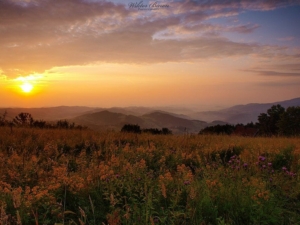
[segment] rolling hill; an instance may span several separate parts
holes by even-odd
[[[107,110],[102,111],[89,114],[82,115],[74,118],[70,121],[83,125],[84,125],[96,130],[111,129],[120,130],[124,124],[138,124],[142,128],[156,128],[160,129],[166,127],[170,129],[175,133],[180,133],[187,132],[196,133],[208,125],[207,123],[202,121],[196,120],[191,120],[178,117],[165,112],[158,111],[147,114],[140,116],[127,115],[120,113],[111,112]]]
[[[296,98],[294,99],[277,102],[261,104],[257,103],[253,103],[244,105],[238,105],[228,108],[216,111],[209,111],[199,112],[188,115],[192,118],[196,119],[200,119],[208,122],[210,121],[219,120],[224,121],[228,123],[234,124],[241,123],[257,122],[257,119],[260,113],[266,113],[268,109],[272,107],[274,105],[280,104],[282,106],[286,108],[292,106],[300,106],[300,98]]]
[[[289,100],[262,104],[254,103],[243,105],[238,105],[228,108],[216,111],[209,111],[195,112],[186,108],[164,107],[159,107],[155,108],[151,107],[119,107],[105,108],[74,106],[66,106],[39,108],[0,108],[0,115],[4,115],[5,110],[7,112],[6,119],[11,120],[21,112],[25,112],[30,113],[35,120],[55,121],[66,119],[79,125],[84,125],[96,130],[111,129],[120,130],[124,124],[137,124],[141,126],[141,128],[156,128],[160,129],[164,127],[171,129],[175,133],[185,133],[183,132],[197,133],[205,127],[219,124],[223,125],[227,123],[231,124],[256,122],[259,114],[264,113],[273,105],[279,104],[286,108],[292,106],[300,106],[300,98],[296,98]]]

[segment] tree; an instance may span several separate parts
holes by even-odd
[[[162,128],[161,134],[162,132],[163,135],[167,135],[172,134],[172,131],[170,129],[166,128]]]
[[[161,130],[156,128],[145,128],[147,129],[143,129],[142,132],[147,133],[149,133],[155,135],[167,135],[172,134],[172,131],[170,129],[166,128],[162,128]]]
[[[296,106],[298,107],[288,107],[286,111],[282,114],[280,119],[277,124],[278,128],[279,134],[287,136],[295,135],[299,135],[300,133],[300,106]]]
[[[32,125],[35,127],[42,128],[46,128],[48,125],[46,121],[40,120],[39,121],[37,120],[35,121],[34,121]]]
[[[234,131],[235,127],[232,125],[227,124],[223,125],[221,125],[217,124],[219,125],[209,126],[203,129],[198,133],[201,134],[212,134],[225,135],[223,134],[229,135]]]
[[[273,105],[269,110],[268,108],[267,113],[261,113],[258,117],[259,124],[258,122],[259,129],[261,134],[266,135],[277,135],[278,133],[278,128],[277,123],[278,123],[280,119],[282,114],[285,112],[285,108],[278,104],[279,105]]]
[[[7,111],[5,111],[2,117],[0,114],[0,126],[4,126],[6,123],[6,118],[5,120],[7,113]]]
[[[126,124],[122,127],[121,132],[136,133],[141,133],[141,129],[139,125]]]
[[[59,120],[58,122],[57,120],[56,126],[57,128],[62,129],[67,129],[71,128],[70,129],[74,127],[74,124],[70,124],[67,120]]]
[[[32,125],[34,121],[31,115],[32,114],[21,112],[23,113],[21,113],[13,119],[13,123],[20,126],[29,126],[27,125],[31,126]]]

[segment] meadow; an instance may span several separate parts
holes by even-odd
[[[48,224],[135,225],[173,224],[177,225],[200,224],[204,225],[247,224],[300,224],[300,138],[270,137],[272,138],[211,135],[159,135],[126,133],[110,131],[98,132],[87,130],[78,130],[19,128],[0,127],[0,224],[36,225]]]

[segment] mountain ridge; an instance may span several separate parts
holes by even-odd
[[[195,112],[186,108],[178,108],[177,110],[173,107],[140,107],[136,106],[132,107],[114,107],[108,108],[80,106],[60,106],[52,107],[30,108],[0,108],[0,115],[4,115],[5,110],[7,112],[6,119],[12,119],[20,113],[25,112],[30,113],[35,120],[57,121],[65,119],[76,123],[76,124],[88,126],[94,129],[120,129],[120,127],[127,123],[139,124],[143,128],[160,128],[167,127],[174,131],[174,133],[193,132],[199,132],[199,129],[205,128],[206,126],[243,123],[256,122],[259,114],[264,113],[273,105],[279,104],[286,108],[292,106],[300,106],[300,98],[294,98],[289,100],[273,102],[274,103],[251,103],[243,105],[236,105],[224,109],[213,111],[205,111]],[[163,108],[175,110],[173,112],[160,110]],[[186,112],[191,112],[188,114],[182,114],[182,110]]]

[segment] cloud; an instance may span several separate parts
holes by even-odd
[[[276,76],[283,77],[300,77],[300,73],[284,72],[271,71],[267,71],[251,70],[244,70],[248,72],[253,72],[259,74],[257,75],[266,76],[274,76],[278,77]]]
[[[292,71],[300,71],[300,64],[298,63],[289,63],[285,64],[277,64],[272,66],[278,69],[282,69]]]
[[[7,77],[4,75],[0,74],[0,80],[7,80]]]
[[[252,24],[239,24],[234,26],[214,25],[209,23],[208,19],[237,15],[244,9],[265,10],[290,5],[295,1],[249,1],[198,1],[164,1],[170,3],[170,9],[158,10],[154,12],[147,12],[129,9],[128,5],[98,0],[66,0],[62,1],[52,0],[9,0],[0,2],[0,62],[1,68],[7,76],[16,76],[27,75],[34,72],[40,73],[48,69],[55,67],[73,65],[81,65],[100,62],[133,63],[148,63],[177,62],[204,59],[212,57],[226,57],[253,54],[259,54],[262,48],[257,44],[240,43],[231,41],[221,36],[222,32],[250,33],[260,25]],[[266,50],[263,54],[273,54]],[[165,37],[169,34],[169,39]]]
[[[298,86],[300,85],[300,81],[283,81],[275,82],[271,81],[273,82],[263,82],[257,83],[257,85],[265,87],[284,87],[291,86],[289,87]]]
[[[293,36],[287,36],[289,37],[277,38],[277,40],[287,42],[287,41],[291,41],[295,39],[295,37]]]

